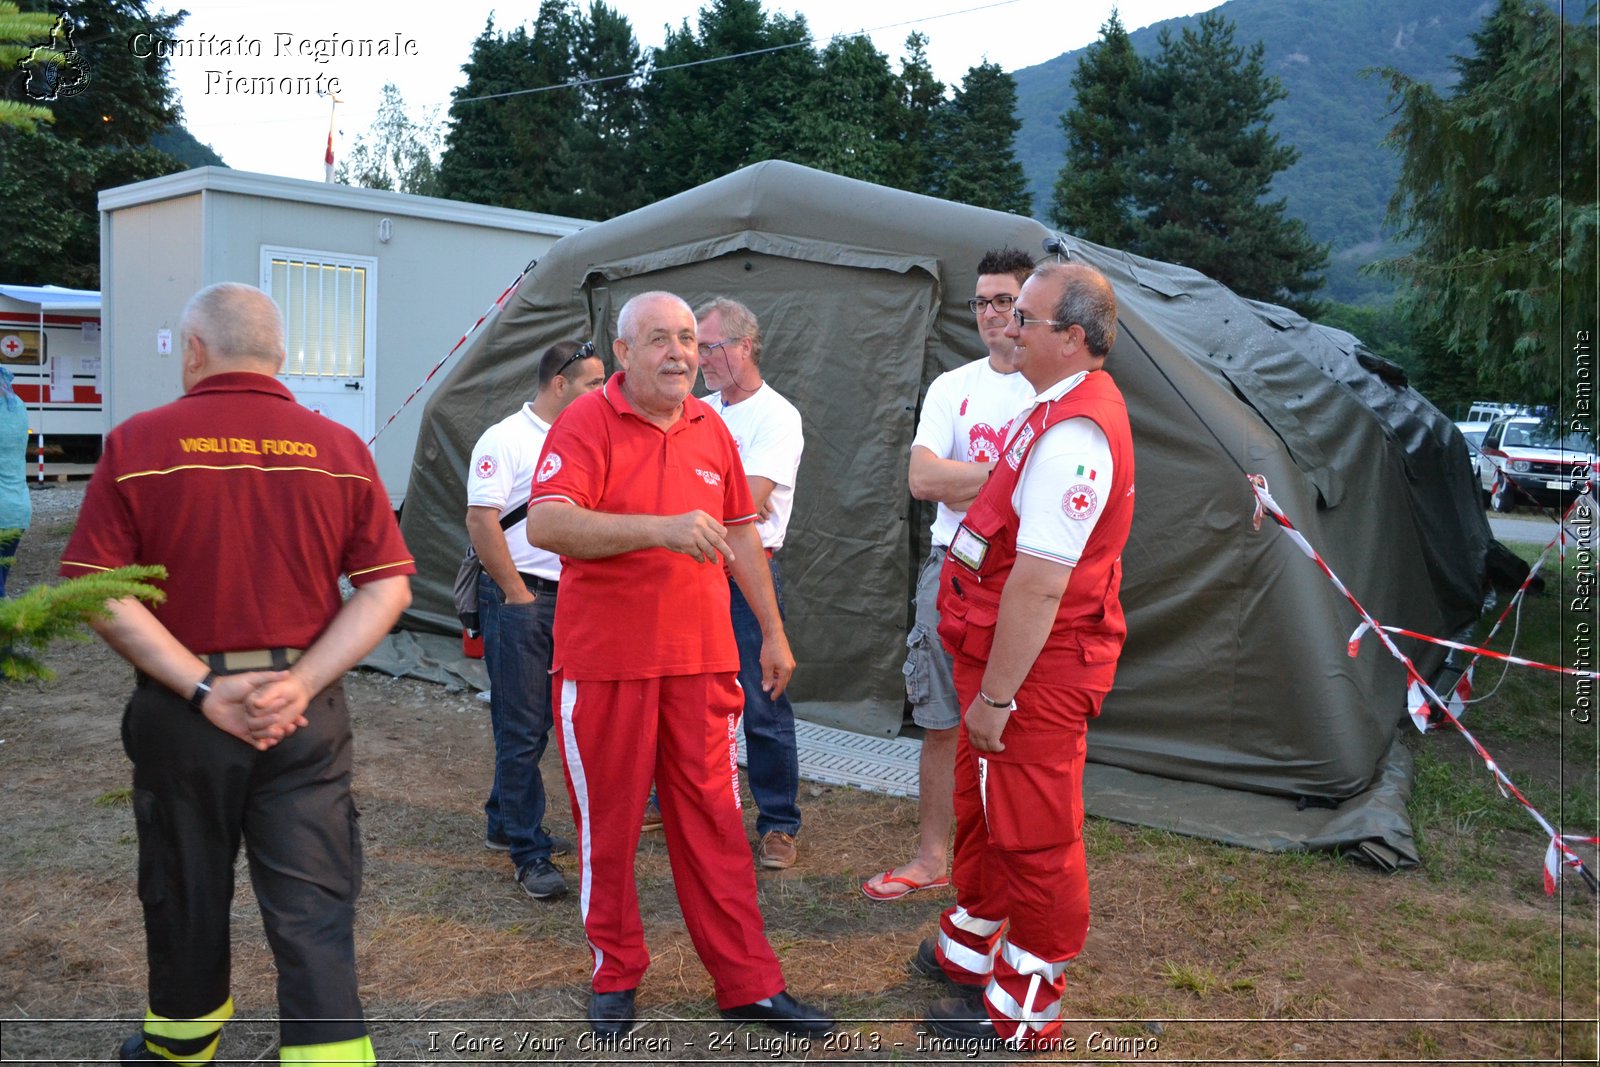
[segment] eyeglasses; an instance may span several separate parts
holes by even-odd
[[[707,358],[712,352],[734,343],[740,339],[736,338],[730,338],[722,341],[710,344],[701,344],[697,345],[699,357],[703,359]]]
[[[593,342],[585,342],[559,366],[554,376],[562,376],[565,370],[574,363],[593,357],[595,353],[595,346]]]
[[[1020,309],[1013,309],[1012,317],[1017,327],[1021,329],[1036,325],[1045,325],[1060,329],[1070,327],[1072,323],[1058,320],[1026,317]]]
[[[975,314],[981,314],[987,311],[991,305],[999,312],[1003,314],[1011,311],[1016,299],[1015,296],[1003,294],[992,298],[977,297],[967,301],[968,308]]]

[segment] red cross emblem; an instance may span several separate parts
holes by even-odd
[[[21,354],[24,349],[24,347],[20,339],[14,335],[7,335],[0,343],[0,350],[4,351],[5,355],[15,357]]]
[[[478,459],[475,465],[476,472],[480,479],[486,479],[493,476],[497,468],[497,464],[492,456],[486,454]]]
[[[1098,498],[1094,488],[1085,483],[1080,483],[1067,490],[1062,502],[1063,510],[1068,518],[1079,521],[1085,520],[1094,514],[1097,508]]]

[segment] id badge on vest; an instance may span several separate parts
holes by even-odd
[[[989,549],[989,542],[963,524],[958,529],[948,551],[956,560],[975,572],[979,571]]]

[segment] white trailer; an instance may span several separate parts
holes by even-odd
[[[258,286],[274,298],[284,313],[288,359],[280,378],[302,403],[349,427],[372,444],[378,471],[396,507],[407,488],[423,404],[445,374],[427,376],[504,290],[558,239],[589,224],[583,220],[206,166],[101,192],[99,197],[107,366],[107,411],[111,426],[180,394],[178,319],[189,296],[212,283],[231,281]],[[506,397],[507,414],[527,398]]]
[[[102,392],[101,301],[100,292],[59,287],[0,284],[0,363],[14,375],[14,390],[30,411],[30,434],[47,455],[89,461],[98,458],[107,424]]]

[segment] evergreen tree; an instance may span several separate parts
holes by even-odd
[[[582,219],[605,220],[644,205],[648,200],[638,162],[635,140],[642,116],[639,73],[644,63],[628,18],[599,0],[594,0],[586,17],[580,20],[573,74],[578,81],[579,116],[558,160],[559,191],[546,210]]]
[[[543,212],[567,193],[558,171],[561,148],[573,135],[579,112],[579,97],[566,85],[573,74],[578,22],[571,0],[542,0],[531,31],[521,26],[507,33],[497,33],[491,16],[463,70],[468,80],[453,93],[452,124],[439,170],[440,194],[455,199]]]
[[[1056,226],[1083,238],[1113,247],[1127,248],[1134,242],[1131,169],[1143,144],[1138,113],[1144,65],[1135,52],[1115,7],[1101,30],[1101,38],[1086,49],[1071,79],[1076,105],[1060,118],[1067,140],[1066,160],[1054,188],[1051,216]]]
[[[795,131],[791,160],[835,174],[883,184],[895,184],[901,157],[898,123],[901,119],[900,86],[883,55],[865,35],[834,40],[821,52],[819,71],[806,88],[800,109],[794,117]]]
[[[713,0],[699,11],[698,33],[683,22],[656,52],[644,92],[644,120],[639,141],[641,164],[650,194],[657,198],[669,196],[767,158],[782,158],[805,162],[796,148],[797,122],[809,86],[817,75],[817,60],[804,17],[767,16],[758,0]],[[706,61],[733,55],[741,58],[720,62]]]
[[[137,33],[173,37],[184,15],[151,14],[142,0],[23,0],[22,11],[60,13],[70,25],[70,45],[89,77],[80,91],[52,102],[53,121],[29,131],[0,125],[0,204],[4,204],[5,238],[0,244],[0,278],[20,284],[56,284],[88,288],[99,288],[98,191],[184,169],[181,163],[148,145],[151,137],[173,125],[178,116],[165,57],[138,58],[128,44]],[[0,70],[0,97],[19,102],[26,100],[27,70]]]
[[[1027,216],[1033,209],[1027,189],[1024,172],[1014,153],[1014,139],[1021,122],[1015,117],[1016,91],[1014,78],[995,63],[985,62],[969,69],[954,97],[941,107],[936,118],[932,192],[945,199]]]
[[[897,148],[891,173],[884,184],[923,194],[932,194],[933,164],[931,142],[936,112],[944,100],[945,86],[934,75],[926,54],[927,36],[914,31],[908,37],[898,79],[899,108],[892,127],[896,132]]]
[[[436,195],[438,180],[438,165],[435,157],[442,139],[438,125],[431,113],[413,121],[396,84],[388,83],[383,86],[378,110],[371,130],[357,137],[353,146],[336,170],[336,179],[342,184],[422,195]]]
[[[1286,95],[1279,80],[1265,74],[1262,43],[1248,48],[1235,44],[1233,23],[1210,12],[1176,38],[1165,30],[1159,35],[1160,54],[1140,82],[1142,90],[1135,116],[1144,147],[1133,164],[1133,207],[1131,251],[1192,267],[1244,296],[1287,304],[1307,314],[1316,310],[1309,296],[1324,283],[1319,273],[1327,262],[1327,249],[1311,241],[1303,222],[1286,217],[1286,200],[1266,201],[1273,177],[1293,164],[1299,154],[1270,131],[1271,105]]]
[[[1577,387],[1578,361],[1563,358],[1581,328],[1593,331],[1600,210],[1596,200],[1597,168],[1596,8],[1591,4],[1580,25],[1571,25],[1547,5],[1501,0],[1474,38],[1475,54],[1457,62],[1462,78],[1448,97],[1395,71],[1386,71],[1398,120],[1388,139],[1401,153],[1401,173],[1390,207],[1391,218],[1416,245],[1414,252],[1388,266],[1413,284],[1412,312],[1438,333],[1449,355],[1476,368],[1481,386],[1529,401],[1557,401],[1564,386]]]

